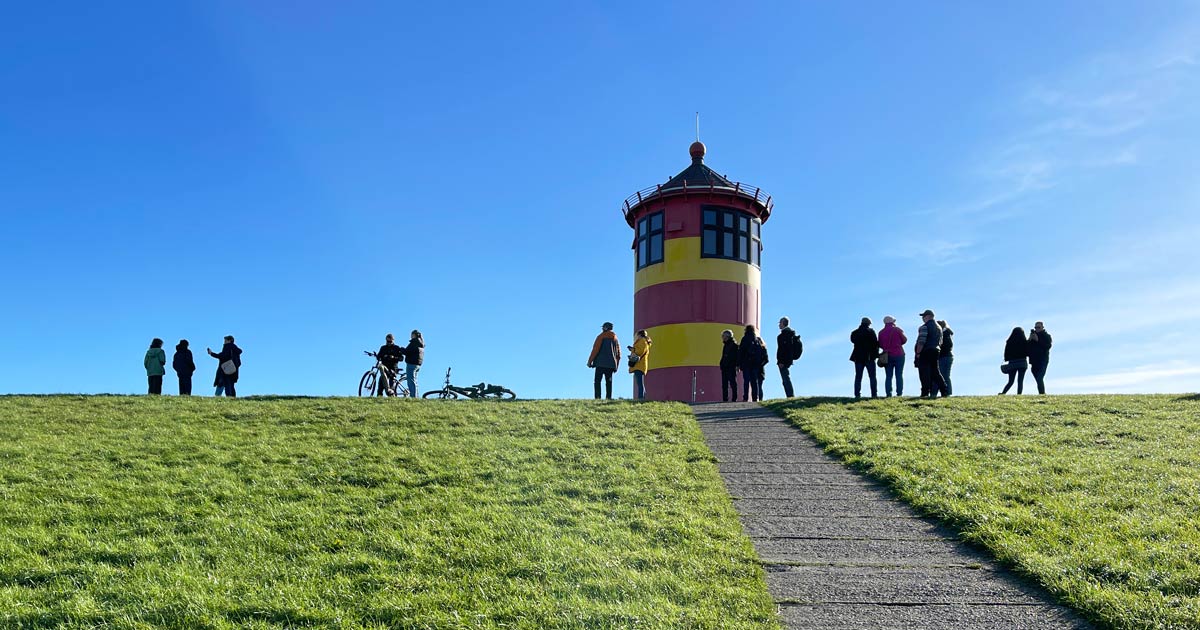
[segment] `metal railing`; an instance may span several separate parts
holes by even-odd
[[[710,185],[706,186],[688,186],[686,181],[681,185],[664,188],[661,184],[643,189],[625,199],[620,210],[627,219],[629,214],[636,208],[649,201],[660,198],[677,194],[685,194],[689,192],[702,193],[708,192],[713,193],[733,194],[753,201],[762,205],[768,214],[773,207],[772,197],[757,187],[739,182],[733,182],[733,186]]]

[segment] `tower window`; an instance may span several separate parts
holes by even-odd
[[[720,258],[736,260],[759,266],[761,262],[761,221],[748,214],[733,209],[714,206],[702,206],[703,223],[701,256],[708,258]]]
[[[648,215],[637,222],[637,268],[641,269],[650,265],[663,262],[664,256],[664,245],[663,212]]]

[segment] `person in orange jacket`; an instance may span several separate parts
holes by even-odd
[[[631,365],[628,371],[633,374],[635,390],[634,399],[639,400],[645,400],[645,376],[648,369],[648,357],[652,343],[646,330],[638,330],[634,345],[627,348],[631,351]],[[637,357],[636,362],[632,357]]]
[[[595,399],[600,399],[601,379],[605,381],[607,399],[612,399],[612,378],[619,364],[621,356],[619,342],[613,330],[613,323],[605,322],[602,326],[602,332],[595,339],[592,350],[587,363],[588,367],[595,369],[594,384],[594,393]]]

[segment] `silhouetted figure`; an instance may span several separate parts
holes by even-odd
[[[888,397],[892,396],[893,390],[893,376],[896,384],[895,392],[897,396],[902,396],[904,387],[903,374],[905,355],[904,346],[908,340],[903,330],[895,324],[895,318],[891,316],[884,316],[884,328],[877,334],[881,350],[887,354],[885,369],[885,392]]]
[[[788,317],[782,317],[779,322],[780,332],[777,338],[777,344],[776,357],[786,398],[794,397],[794,390],[790,375],[790,368],[803,353],[803,345],[801,339],[790,326],[790,321]]]
[[[935,398],[940,392],[942,396],[949,396],[948,389],[939,369],[940,349],[942,341],[941,329],[935,321],[935,315],[932,310],[928,309],[921,314],[923,323],[919,329],[915,350],[917,355],[916,362],[922,387],[921,397]]]
[[[743,383],[743,402],[750,401],[760,401],[762,398],[760,374],[766,361],[766,351],[758,339],[755,326],[748,325],[739,345],[738,356],[738,362],[742,373]]]
[[[739,364],[738,359],[739,348],[731,330],[727,329],[722,332],[722,353],[719,365],[721,370],[722,392],[722,400],[728,402],[731,398],[736,402],[738,387],[736,378]]]
[[[414,398],[418,397],[417,389],[418,375],[420,368],[423,364],[425,344],[422,334],[419,330],[413,329],[410,334],[410,340],[404,350],[404,358],[406,366],[406,379],[409,392],[409,396]]]
[[[619,364],[621,355],[618,338],[613,331],[613,323],[605,322],[602,326],[602,331],[595,339],[587,364],[588,368],[594,368],[594,398],[598,400],[601,396],[601,380],[605,381],[605,399],[612,399],[612,378]]]
[[[228,397],[236,397],[236,385],[240,373],[242,349],[235,345],[233,336],[225,336],[222,350],[218,353],[214,353],[210,348],[206,348],[207,353],[218,361],[214,383],[215,391],[214,395],[219,397],[223,394]]]
[[[172,363],[173,369],[177,374],[179,386],[179,394],[182,396],[190,396],[192,392],[192,377],[196,369],[192,353],[189,348],[189,342],[185,339],[181,339],[176,347],[176,351],[173,357]]]
[[[954,333],[945,320],[937,320],[937,323],[942,333],[941,346],[938,364],[940,373],[945,383],[946,389],[946,395],[952,395],[953,391],[951,376],[951,371],[954,359],[953,352],[953,337]]]
[[[853,345],[853,349],[850,359],[855,364],[854,398],[861,398],[861,391],[863,371],[867,371],[870,383],[871,397],[876,398],[878,394],[876,364],[880,351],[880,345],[876,332],[871,328],[872,322],[869,317],[863,317],[859,327],[851,333],[850,340]]]
[[[388,393],[395,395],[397,382],[399,378],[399,362],[405,359],[404,349],[395,344],[393,335],[389,332],[385,337],[385,344],[381,346],[376,354],[376,358],[384,368],[386,382],[377,384],[377,396],[383,396]]]
[[[1022,327],[1015,327],[1006,342],[1004,352],[1005,365],[1008,376],[1007,384],[999,395],[1007,394],[1015,380],[1017,384],[1017,395],[1023,394],[1023,380],[1028,367],[1029,343]]]
[[[154,338],[151,343],[144,357],[144,366],[147,372],[148,384],[148,395],[161,395],[163,379],[165,372],[166,357],[165,352],[162,348],[164,341],[158,338]]]
[[[1029,342],[1030,346],[1029,353],[1030,370],[1035,379],[1040,396],[1046,394],[1044,379],[1048,366],[1050,352],[1052,345],[1052,337],[1045,329],[1043,322],[1035,322],[1034,330],[1030,332]]]

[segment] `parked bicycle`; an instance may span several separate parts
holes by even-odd
[[[402,382],[397,371],[393,371],[382,363],[378,358],[377,353],[369,351],[363,351],[366,355],[377,359],[375,365],[361,377],[358,393],[360,397],[373,396],[380,392],[379,388],[382,387],[385,394],[392,396],[408,396],[409,392]]]
[[[423,394],[422,398],[429,399],[433,398],[445,400],[455,400],[461,395],[471,399],[499,399],[510,400],[515,398],[514,392],[502,386],[483,383],[477,385],[465,387],[454,386],[450,382],[451,369],[448,368],[443,389],[430,391]]]

